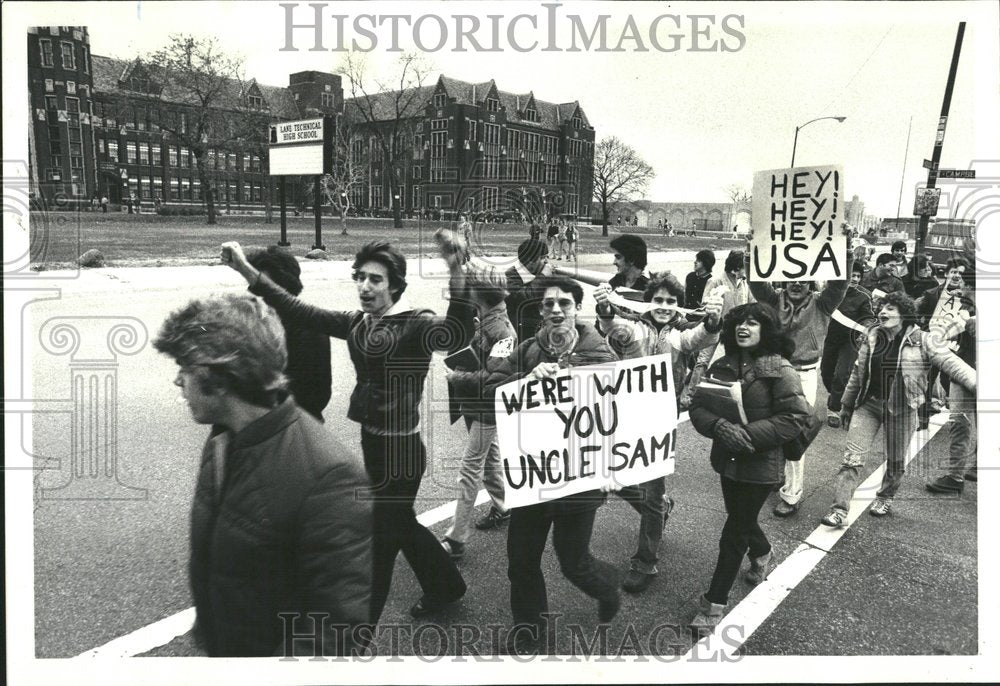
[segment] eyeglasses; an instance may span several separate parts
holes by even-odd
[[[557,300],[551,299],[546,299],[541,302],[542,310],[551,311],[555,309],[558,304],[560,310],[567,311],[572,310],[576,303],[573,299],[565,298]]]

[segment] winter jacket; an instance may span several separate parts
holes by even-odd
[[[939,282],[933,277],[920,277],[912,274],[908,274],[900,279],[904,285],[905,292],[912,298],[916,299],[920,297],[927,291],[939,287]]]
[[[740,482],[777,485],[783,483],[785,461],[782,446],[797,437],[805,428],[811,412],[802,391],[799,375],[789,361],[778,355],[763,355],[741,365],[742,353],[735,355],[725,355],[709,368],[705,379],[729,382],[740,381],[744,408],[749,422],[743,427],[749,435],[755,449],[754,453],[733,454],[727,450],[719,440],[713,440],[710,457],[713,469],[726,478]],[[715,429],[720,417],[703,405],[701,396],[695,393],[689,412],[691,423],[700,434],[715,439]]]
[[[887,294],[891,292],[901,291],[905,292],[905,287],[902,280],[890,272],[882,277],[877,277],[876,274],[877,267],[863,275],[860,285],[871,291],[879,290]]]
[[[902,378],[902,397],[899,382],[893,384],[887,404],[890,414],[896,414],[907,408],[916,409],[924,402],[929,370],[932,365],[969,391],[975,394],[977,382],[975,370],[944,346],[934,342],[932,335],[920,330],[916,325],[910,325],[906,331],[900,346],[896,379]],[[868,331],[862,342],[856,363],[842,397],[843,409],[853,412],[859,402],[866,398],[870,374],[872,352],[877,344],[878,325],[873,325]]]
[[[428,309],[413,310],[400,300],[378,319],[359,311],[339,311],[327,310],[302,302],[262,274],[249,291],[260,296],[279,313],[282,319],[336,338],[346,339],[350,356],[356,372],[356,384],[350,399],[348,418],[379,434],[405,434],[414,432],[419,424],[419,407],[432,353],[436,350],[454,351],[464,346],[473,334],[473,307],[464,292],[452,292],[447,314],[441,318]]]
[[[837,309],[839,313],[856,324],[866,328],[875,322],[875,317],[872,307],[872,298],[870,292],[865,288],[853,285],[848,288],[843,300]],[[838,347],[850,343],[856,334],[856,330],[839,322],[835,317],[831,317],[825,343],[826,348],[831,346]]]
[[[331,398],[332,390],[331,355],[329,338],[321,333],[297,325],[282,318],[285,334],[288,362],[285,372],[289,382],[289,390],[300,407],[322,421],[322,413]]]
[[[524,274],[528,271],[518,261],[517,265],[506,270],[507,288],[509,294],[506,300],[508,317],[515,329],[518,341],[525,341],[534,335],[541,320],[540,305],[545,289],[539,277],[535,276],[525,281]]]
[[[682,316],[675,316],[673,320],[662,327],[657,325],[649,313],[645,313],[636,321],[623,319],[619,317],[599,317],[598,331],[613,342],[611,347],[620,353],[621,360],[659,354],[670,353],[675,395],[679,402],[688,370],[688,363],[693,354],[706,347],[714,347],[718,341],[720,328],[708,329],[703,323],[687,322]]]
[[[470,345],[476,353],[481,365],[477,369],[455,370],[449,375],[452,397],[457,400],[461,414],[469,421],[479,421],[486,424],[495,425],[495,419],[492,398],[484,398],[485,386],[489,373],[487,365],[491,358],[504,358],[516,347],[517,340],[515,330],[508,317],[505,305],[501,303],[482,314]]]
[[[700,307],[703,299],[707,283],[711,280],[712,276],[710,272],[706,272],[703,276],[700,276],[694,271],[687,273],[685,280],[685,295],[684,302],[680,305],[692,309]]]
[[[368,621],[372,567],[372,502],[356,495],[369,484],[362,464],[319,423],[288,398],[281,405],[235,434],[215,426],[204,449],[192,508],[190,580],[197,615],[195,640],[211,656],[264,656],[319,653],[329,655],[344,654],[356,645],[350,632],[333,632],[328,626],[340,624],[352,628]],[[312,626],[300,619],[287,632],[279,613],[296,613],[304,618],[307,612],[327,614],[323,643],[304,641],[292,646],[289,636],[293,627],[296,633],[309,633]]]
[[[784,289],[776,290],[766,282],[754,282],[750,284],[750,289],[757,301],[771,305],[777,310],[782,328],[793,338],[795,345],[792,364],[799,366],[815,364],[820,360],[831,317],[843,301],[848,288],[848,280],[832,280],[827,282],[823,290],[818,293],[811,290],[799,304],[793,303]],[[853,256],[849,254],[845,273],[851,274]]]
[[[508,358],[492,358],[488,366],[490,371],[486,384],[486,397],[493,403],[497,387],[529,375],[541,362],[560,362],[560,355],[553,352],[547,344],[547,331],[543,328],[537,337],[533,337],[521,343]],[[614,362],[618,359],[605,340],[592,326],[578,320],[576,326],[579,338],[573,350],[562,358],[561,364],[565,366],[580,366]],[[604,503],[605,497],[598,489],[572,495],[544,504],[558,514],[568,514],[595,509]]]

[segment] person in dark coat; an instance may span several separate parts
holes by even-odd
[[[610,246],[614,253],[613,262],[618,272],[608,281],[613,290],[622,286],[638,290],[643,292],[649,280],[644,271],[647,265],[647,247],[645,242],[641,237],[631,234],[621,234],[610,241]]]
[[[175,379],[196,423],[213,425],[203,452],[192,509],[190,579],[196,614],[194,637],[197,645],[211,657],[348,656],[358,650],[371,630],[368,623],[372,569],[372,503],[355,495],[369,485],[361,462],[311,416],[300,409],[284,391],[285,344],[281,323],[273,310],[251,295],[228,295],[193,301],[167,317],[153,346],[176,361],[180,369]]]
[[[515,329],[518,341],[522,342],[534,336],[541,319],[539,307],[544,289],[537,277],[552,274],[548,261],[546,244],[539,240],[527,239],[518,246],[517,261],[505,271],[508,294],[506,301],[508,317]]]
[[[330,340],[325,335],[282,318],[288,355],[288,365],[285,372],[289,380],[289,389],[298,405],[322,422],[324,419],[322,413],[331,398],[332,384]],[[275,245],[264,249],[248,251],[247,258],[250,264],[294,296],[298,296],[304,288],[300,280],[301,268],[298,262],[288,251]]]
[[[909,262],[908,273],[902,279],[906,293],[915,300],[921,297],[926,291],[937,288],[939,284],[933,273],[933,267],[930,258],[922,253]]]
[[[420,435],[419,407],[433,350],[456,351],[472,338],[474,312],[465,292],[462,267],[465,257],[460,238],[447,241],[442,251],[450,270],[450,302],[447,314],[442,317],[427,309],[414,309],[402,298],[406,287],[406,261],[402,253],[385,241],[371,241],[358,252],[352,268],[361,308],[353,311],[332,311],[310,305],[293,296],[249,264],[237,242],[223,244],[223,259],[249,282],[251,289],[291,322],[346,341],[357,378],[348,409],[348,419],[361,423],[361,441],[366,469],[373,485],[374,515],[372,622],[378,622],[387,598],[397,555],[402,550],[418,579],[424,594],[409,611],[415,618],[430,614],[461,598],[467,589],[464,579],[433,533],[417,521],[414,504],[427,463],[426,451]]]
[[[701,305],[706,285],[712,277],[712,272],[716,259],[714,252],[708,249],[704,249],[697,252],[694,264],[694,270],[687,274],[685,281],[685,289],[684,306],[690,309],[697,309]]]
[[[513,509],[509,525],[507,546],[511,609],[516,626],[508,636],[508,652],[522,654],[543,652],[548,644],[543,616],[548,607],[542,559],[549,531],[553,529],[553,545],[563,573],[574,585],[599,602],[598,613],[600,622],[610,622],[620,609],[619,576],[614,566],[593,556],[589,548],[597,509],[605,502],[605,494],[600,490],[591,490],[550,501]],[[521,343],[508,358],[496,359],[485,386],[491,399],[499,386],[526,377],[549,378],[565,367],[614,362],[617,358],[604,339],[592,326],[579,320],[577,315],[582,306],[583,291],[578,282],[566,277],[548,277],[541,283],[544,287],[541,308],[543,324],[536,335]]]
[[[759,513],[770,493],[784,482],[785,460],[782,448],[805,430],[811,409],[804,396],[798,373],[790,362],[795,343],[783,332],[777,312],[765,303],[752,303],[732,309],[725,317],[721,339],[726,354],[710,367],[705,378],[712,381],[740,384],[743,407],[748,421],[744,425],[739,416],[713,402],[713,397],[698,391],[693,396],[689,414],[692,424],[699,433],[713,439],[710,457],[712,466],[720,477],[727,518],[720,538],[718,559],[708,591],[700,598],[700,610],[689,625],[696,631],[714,629],[722,618],[731,588],[739,573],[744,556],[749,553],[750,567],[744,576],[747,582],[755,586],[766,578],[772,561],[772,547],[758,522]]]

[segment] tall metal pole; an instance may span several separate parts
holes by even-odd
[[[321,232],[321,210],[322,206],[321,195],[321,176],[317,175],[314,180],[314,200],[315,242],[312,249],[326,250],[322,243]]]
[[[790,167],[794,168],[795,156],[796,156],[797,140],[798,134],[801,127],[797,126],[795,130],[795,134],[793,144],[793,149]]]
[[[935,141],[926,187],[930,189],[935,188],[938,175],[938,169],[956,76],[966,24],[960,21],[955,43]],[[929,215],[920,215],[915,244],[915,255],[922,252],[929,221]]]
[[[896,229],[899,229],[902,196],[904,184],[906,167],[908,156],[908,150],[910,141],[912,126],[912,114],[909,123],[906,145],[904,151],[904,159],[901,174],[899,197],[897,208],[896,223]]]
[[[287,237],[286,206],[286,176],[279,176],[279,190],[280,218],[280,238],[278,245],[284,247],[290,246],[290,242],[288,242]]]

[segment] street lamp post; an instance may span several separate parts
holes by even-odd
[[[829,119],[834,119],[841,123],[847,119],[843,116],[824,116],[809,121],[796,127],[792,154],[791,167],[795,167],[795,158],[798,134],[801,129],[814,122]]]

